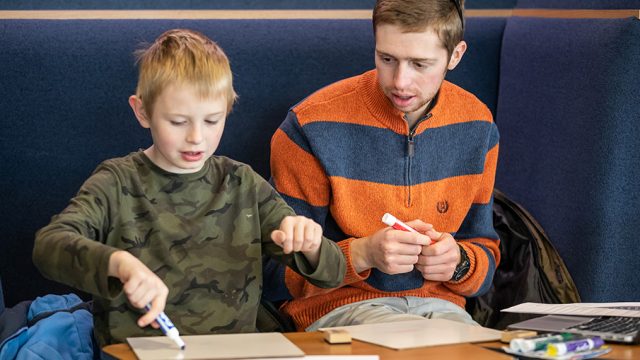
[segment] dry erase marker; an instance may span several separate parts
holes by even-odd
[[[537,337],[527,338],[520,338],[512,339],[510,343],[510,347],[512,351],[528,352],[542,350],[546,349],[549,344],[557,342],[567,341],[572,339],[577,336],[572,334],[566,333],[560,334],[549,334]]]
[[[174,325],[169,319],[163,311],[157,316],[156,320],[164,334],[176,343],[181,350],[185,350],[185,344],[181,338],[180,338],[178,329]],[[146,305],[145,308],[148,312],[150,309],[150,305]]]
[[[389,213],[385,213],[382,218],[382,222],[391,227],[397,230],[399,230],[411,232],[417,232],[416,230],[399,220],[395,217]]]
[[[594,337],[572,340],[565,342],[552,343],[547,346],[547,354],[554,357],[566,354],[572,352],[577,352],[590,350],[599,348],[604,345],[604,341],[598,336],[594,336]]]

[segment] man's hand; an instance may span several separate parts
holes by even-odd
[[[125,251],[116,251],[111,256],[109,262],[109,276],[118,278],[123,284],[123,290],[127,298],[131,305],[137,308],[143,309],[147,304],[151,304],[151,308],[147,312],[147,313],[138,319],[138,326],[145,327],[150,324],[155,328],[159,327],[155,320],[159,313],[163,311],[166,304],[166,300],[168,295],[168,289],[161,279],[137,258],[131,254]]]
[[[314,268],[318,266],[320,248],[322,237],[322,230],[321,226],[312,220],[303,216],[287,216],[281,222],[279,230],[274,230],[271,234],[272,241],[283,249],[284,253],[288,254],[292,252],[302,252],[310,263]]]
[[[450,280],[461,257],[460,253],[460,249],[455,240],[449,233],[441,233],[431,229],[425,233],[434,241],[431,245],[423,247],[415,267],[422,273],[423,277],[427,280],[444,282]]]
[[[369,237],[361,238],[353,240],[351,244],[351,255],[353,266],[358,273],[371,268],[376,268],[381,271],[388,274],[395,274],[406,273],[412,271],[421,253],[424,246],[430,244],[431,240],[428,236],[424,235],[427,231],[432,230],[432,225],[423,222],[419,220],[414,220],[406,223],[415,229],[418,233],[396,230],[389,227],[381,229]]]

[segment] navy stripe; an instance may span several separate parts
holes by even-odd
[[[335,221],[328,209],[328,207],[319,207],[313,206],[302,200],[282,194],[281,193],[282,198],[287,202],[287,204],[293,208],[296,214],[308,217],[312,219],[322,226],[323,232],[323,236],[336,242],[351,237],[351,235],[346,235]]]
[[[397,134],[385,129],[359,125],[330,122],[313,122],[300,129],[297,122],[291,119],[281,127],[294,142],[307,151],[311,150],[319,160],[329,176],[338,176],[353,179],[400,186],[406,185],[403,175],[406,171],[407,148],[407,136]],[[414,137],[415,155],[412,160],[412,183],[416,184],[448,178],[448,177],[482,173],[487,152],[492,143],[497,142],[497,131],[494,124],[484,121],[472,121],[428,130]]]
[[[313,206],[303,200],[283,194],[281,194],[282,197],[286,202],[289,206],[291,206],[297,215],[301,215],[312,219],[323,226],[328,211],[328,207],[324,206],[320,207]]]
[[[286,118],[280,126],[279,128],[295,143],[306,152],[311,153],[310,147],[300,126],[298,121],[297,116],[293,111],[289,111]]]
[[[495,260],[492,253],[484,246],[482,244],[472,243],[477,246],[478,246],[486,253],[488,260],[489,264],[486,276],[483,282],[478,291],[469,297],[475,297],[480,296],[484,294],[489,290],[492,285],[495,271],[496,267]]]
[[[493,225],[493,196],[488,204],[472,204],[472,205],[456,234],[456,239],[468,239],[481,237],[498,240],[498,236]]]
[[[411,272],[400,274],[389,275],[375,268],[372,268],[369,278],[365,282],[379,290],[388,292],[395,291],[405,291],[419,288],[424,284],[424,279],[422,275],[415,267]]]

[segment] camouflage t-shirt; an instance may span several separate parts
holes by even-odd
[[[345,257],[334,242],[323,238],[319,266],[314,270],[302,254],[286,255],[271,241],[270,233],[277,228],[284,217],[295,214],[267,182],[246,165],[224,157],[212,156],[200,171],[190,174],[171,174],[154,165],[141,150],[125,157],[107,160],[98,167],[63,212],[53,217],[52,222],[37,233],[33,256],[34,263],[45,276],[93,294],[95,332],[101,346],[112,343],[125,341],[126,337],[161,335],[160,330],[149,327],[142,329],[135,323],[142,313],[128,303],[119,280],[108,276],[109,257],[116,250],[123,249],[136,256],[164,281],[170,290],[165,312],[182,334],[253,332],[262,289],[262,255],[276,258],[310,280],[311,284],[321,287],[336,287],[342,280],[345,270]]]

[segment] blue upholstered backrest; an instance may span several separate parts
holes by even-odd
[[[269,177],[269,140],[289,108],[317,89],[339,79],[361,73],[373,67],[373,38],[370,20],[29,20],[0,20],[0,127],[0,165],[3,171],[0,182],[4,195],[0,201],[0,271],[6,291],[8,305],[51,292],[59,292],[67,289],[41,278],[31,261],[34,233],[65,207],[68,201],[101,160],[129,153],[150,144],[150,136],[137,123],[127,103],[127,97],[135,91],[136,79],[133,52],[142,41],[151,41],[164,31],[176,27],[192,28],[203,32],[221,45],[231,60],[235,86],[240,98],[228,120],[218,153],[248,163],[263,176]],[[500,45],[505,19],[469,19],[467,35],[469,51],[459,68],[449,74],[450,79],[475,93],[494,110],[497,103],[498,67]]]
[[[584,301],[607,301],[640,300],[640,283],[635,276],[638,265],[638,233],[640,219],[640,19],[540,19],[515,17],[508,20],[503,41],[500,69],[500,89],[497,124],[501,135],[500,156],[497,173],[497,187],[529,210],[540,222],[565,261]]]
[[[549,8],[554,9],[640,9],[640,0],[517,0],[516,8],[528,8],[545,9]]]

